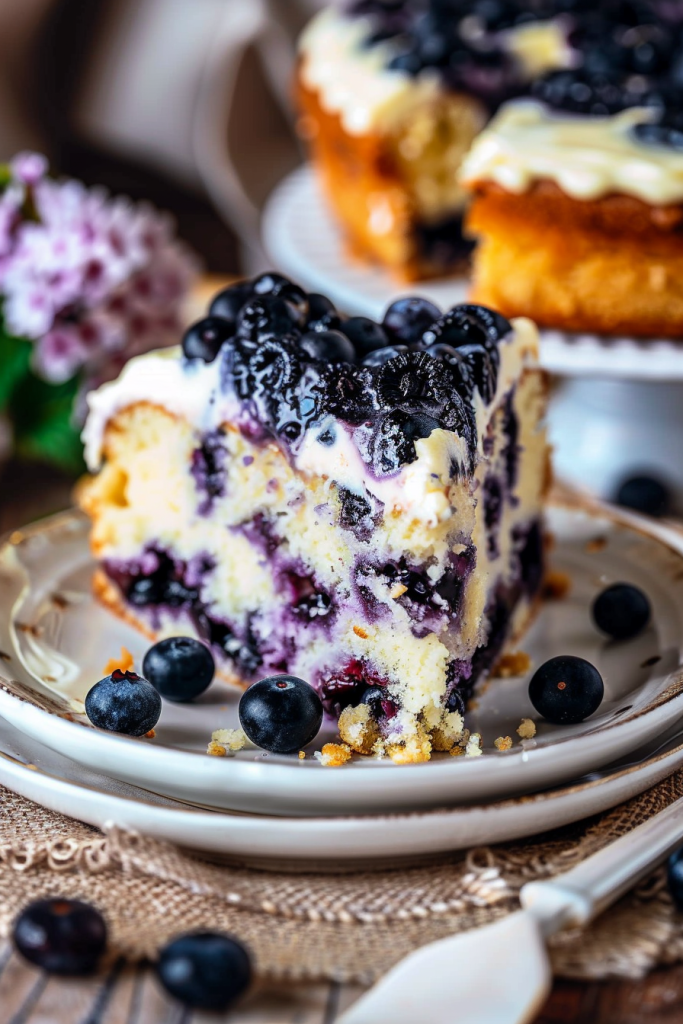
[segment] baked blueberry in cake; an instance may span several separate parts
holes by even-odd
[[[547,386],[537,363],[537,334],[531,321],[509,321],[481,305],[461,305],[444,312],[421,298],[400,299],[389,308],[382,323],[343,316],[330,302],[273,273],[218,294],[206,318],[188,330],[181,347],[134,359],[117,380],[92,394],[84,438],[92,476],[80,499],[92,522],[92,548],[99,564],[94,585],[101,600],[153,638],[192,634],[210,643],[222,673],[242,685],[282,672],[312,683],[352,749],[416,762],[452,745],[460,733],[465,702],[509,639],[521,633],[537,602],[543,565],[542,505],[548,482],[548,454],[543,424]]]
[[[506,315],[526,315],[543,324],[581,330],[679,335],[683,326],[683,295],[680,290],[683,210],[683,5],[662,0],[359,0],[317,15],[302,38],[298,80],[303,129],[328,197],[354,249],[411,280],[450,269],[462,254],[460,230],[469,192],[475,192],[474,207],[465,226],[466,236],[482,238],[475,264],[475,300],[501,309]],[[474,147],[461,174],[462,158]]]

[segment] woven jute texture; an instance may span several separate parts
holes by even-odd
[[[532,840],[473,850],[421,866],[343,873],[293,873],[214,864],[167,844],[114,829],[104,833],[48,811],[0,787],[0,931],[7,933],[18,910],[29,901],[51,894],[84,899],[98,906],[108,919],[114,949],[131,958],[151,957],[163,942],[179,932],[207,927],[230,931],[249,945],[262,976],[369,982],[413,949],[430,941],[489,922],[517,908],[518,889],[528,880],[547,878],[564,871],[683,795],[683,770],[637,798],[602,816]],[[552,958],[556,974],[580,978],[642,975],[655,965],[683,959],[683,917],[672,908],[662,868],[583,933],[565,933],[552,943]]]

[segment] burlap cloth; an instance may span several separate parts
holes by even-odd
[[[331,874],[218,865],[167,844],[115,829],[105,833],[44,809],[0,787],[0,930],[6,934],[17,911],[30,900],[47,895],[78,897],[96,904],[108,918],[114,950],[131,958],[150,957],[169,936],[198,927],[220,928],[235,934],[250,946],[262,976],[369,982],[419,945],[490,921],[516,908],[519,888],[528,880],[545,878],[565,870],[683,795],[683,770],[641,796],[600,817],[531,840],[473,850],[421,866]],[[654,966],[683,959],[683,916],[675,911],[667,891],[663,868],[582,933],[566,933],[552,941],[552,961],[557,974],[576,978],[638,977]]]

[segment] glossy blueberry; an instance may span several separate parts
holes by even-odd
[[[460,365],[464,365],[467,369],[467,377],[471,386],[477,388],[485,404],[489,403],[495,395],[497,383],[497,374],[488,351],[482,344],[467,344],[457,349]]]
[[[647,625],[651,617],[651,607],[649,599],[641,589],[628,583],[616,583],[603,590],[594,601],[592,608],[592,617],[598,629],[613,639],[624,640],[638,635]]]
[[[311,293],[308,297],[308,315],[306,326],[308,330],[334,330],[338,329],[341,323],[341,319],[333,303],[326,297],[317,293]]]
[[[229,320],[216,316],[209,316],[192,325],[186,332],[183,338],[182,347],[185,357],[189,359],[200,359],[207,363],[213,362],[222,348],[223,344],[233,338],[235,333],[234,326]]]
[[[251,286],[254,294],[261,295],[278,295],[284,290],[293,285],[291,280],[283,275],[272,271],[264,273],[252,281]]]
[[[190,701],[206,690],[211,683],[215,673],[215,664],[212,654],[206,645],[191,637],[170,637],[159,642],[149,649],[143,661],[143,675],[151,683],[164,699],[176,702],[185,702]]]
[[[625,480],[619,487],[615,497],[616,504],[655,517],[666,515],[670,511],[671,497],[669,490],[660,480],[649,476],[638,475]]]
[[[384,348],[378,349],[372,352],[363,359],[363,365],[369,367],[378,367],[401,355],[405,355],[409,350],[406,345],[392,345]]]
[[[386,311],[383,322],[383,326],[393,341],[408,345],[418,342],[426,330],[441,316],[441,312],[437,306],[428,300],[420,297],[410,297],[400,299],[391,304]]]
[[[322,722],[323,708],[318,694],[308,683],[294,676],[280,675],[265,678],[254,684],[243,694],[239,704],[239,716],[241,725],[249,739],[258,746],[275,753],[289,753],[300,750],[313,740],[319,731]]]
[[[386,692],[385,688],[378,686],[370,686],[365,691],[361,699],[361,703],[368,705],[371,713],[374,718],[379,718],[382,713],[382,702],[386,697]]]
[[[160,951],[156,968],[159,979],[166,990],[176,999],[188,1006],[202,1010],[220,1012],[227,1010],[248,988],[251,982],[252,970],[249,954],[241,943],[225,934],[209,931],[186,934],[170,942]]]
[[[354,317],[343,321],[340,328],[353,344],[359,359],[361,359],[372,352],[384,348],[390,343],[386,332],[379,324],[372,320],[364,317]]]
[[[649,145],[664,147],[683,153],[683,111],[676,109],[674,110],[667,110],[655,121],[635,125],[632,129],[633,134],[639,142]]]
[[[209,310],[210,316],[219,317],[235,325],[240,311],[252,294],[251,283],[245,281],[230,286],[217,294],[212,301]]]
[[[303,325],[309,313],[308,297],[302,288],[284,276],[273,272],[268,272],[254,279],[251,285],[254,295],[260,296],[279,297],[286,301],[299,324]]]
[[[300,340],[300,345],[303,350],[310,358],[325,362],[355,362],[356,353],[353,345],[346,335],[336,330],[312,331],[305,334]]]
[[[534,707],[546,720],[555,724],[575,724],[581,722],[595,712],[601,704],[604,693],[604,685],[600,674],[594,666],[582,658],[569,655],[565,655],[552,658],[546,662],[536,671],[529,685],[529,697]]]
[[[267,294],[250,298],[238,315],[237,326],[238,335],[249,342],[256,343],[271,337],[280,337],[290,333],[297,324],[297,316],[293,309],[282,297]]]
[[[151,683],[133,672],[116,669],[111,675],[101,680],[92,687],[86,697],[85,704],[86,714],[94,726],[107,730],[132,736],[143,736],[155,727],[160,716],[162,704],[160,695]]]
[[[667,871],[667,878],[669,891],[676,906],[679,911],[683,911],[683,845],[673,852],[668,860]]]
[[[465,701],[463,695],[457,687],[452,689],[446,701],[446,708],[448,712],[456,712],[460,714],[464,717],[466,709]]]
[[[107,945],[107,928],[102,915],[93,907],[83,902],[70,899],[53,898],[36,901],[30,904],[20,913],[13,926],[13,938],[15,946],[24,958],[49,973],[74,976],[91,974],[95,971]]]

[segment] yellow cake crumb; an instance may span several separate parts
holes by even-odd
[[[133,670],[134,666],[134,658],[130,651],[124,646],[122,646],[119,658],[111,658],[104,667],[102,675],[107,676],[117,669],[124,672]]]
[[[355,625],[353,627],[353,631],[359,638],[363,639],[367,639],[369,635],[367,631],[363,628],[359,626]]]
[[[571,588],[571,579],[568,574],[559,570],[550,570],[545,577],[543,587],[543,596],[549,600],[559,600],[567,596]]]
[[[145,735],[145,738],[152,739],[156,738],[156,731],[153,727],[152,729],[148,731]]]
[[[441,723],[433,730],[431,736],[432,748],[436,751],[448,752],[461,740],[463,733],[463,719],[459,712],[452,712],[444,715]]]
[[[217,730],[212,733],[212,741],[224,747],[230,751],[235,752],[244,748],[248,741],[247,736],[241,728],[235,729],[221,729]]]
[[[480,734],[476,733],[472,733],[470,736],[466,746],[465,753],[466,757],[472,757],[479,756],[483,753],[482,746],[482,739]]]
[[[207,750],[207,754],[212,756],[223,757],[227,756],[227,751],[226,747],[212,740],[208,745]]]
[[[532,739],[536,734],[536,725],[534,721],[528,718],[523,718],[517,730],[518,735],[523,739]]]
[[[529,670],[531,666],[531,657],[525,652],[520,651],[516,652],[510,652],[502,655],[496,664],[491,675],[498,678],[507,678],[519,676],[526,674]]]
[[[399,582],[394,585],[390,592],[390,597],[394,600],[399,598],[406,593],[408,588],[403,584]]]
[[[465,749],[459,745],[455,745],[450,751],[450,755],[454,757],[465,756]]]
[[[307,757],[305,751],[301,750],[298,752],[298,756],[299,760],[303,760]]]
[[[387,753],[396,764],[419,763],[430,760],[432,745],[430,738],[422,726],[418,724],[416,732],[410,735],[401,743],[387,743]]]
[[[501,737],[501,736],[494,741],[494,745],[499,751],[503,751],[511,749],[513,742],[510,736]]]
[[[346,744],[328,743],[323,746],[321,753],[316,751],[314,755],[321,765],[328,767],[336,767],[341,766],[348,762],[351,758],[351,750]]]
[[[378,727],[371,713],[370,707],[366,704],[361,704],[356,707],[348,707],[343,710],[338,721],[338,725],[340,736],[343,742],[356,752],[363,754],[371,754],[379,738],[379,732]]]

